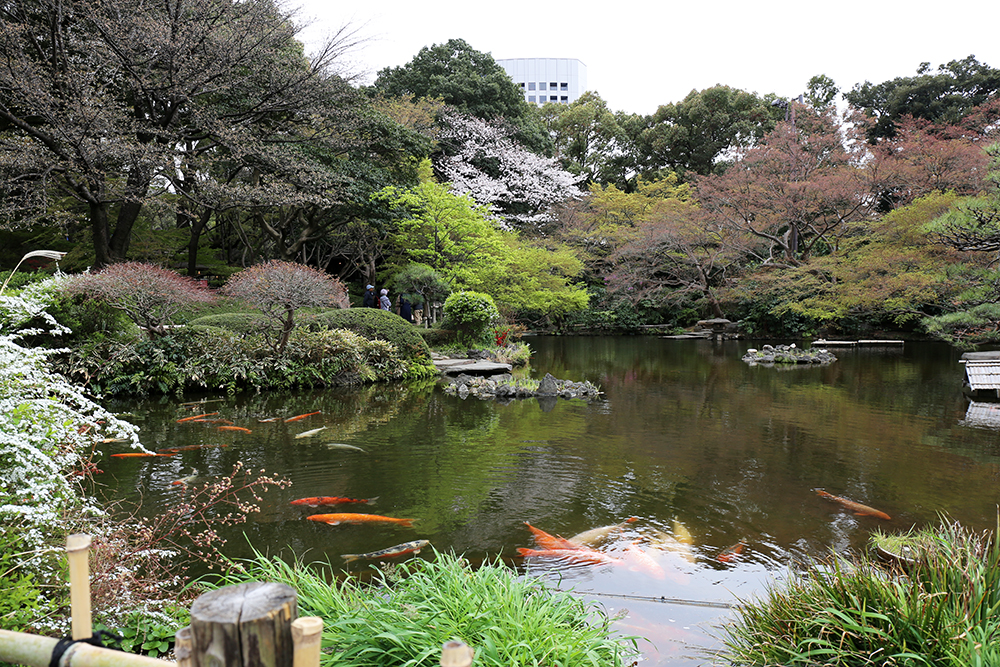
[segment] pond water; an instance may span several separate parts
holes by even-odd
[[[291,479],[291,487],[266,494],[262,510],[231,535],[227,548],[234,557],[250,555],[248,541],[263,551],[341,562],[341,554],[370,552],[412,540],[428,539],[437,550],[459,552],[474,562],[497,556],[604,605],[623,633],[642,636],[643,665],[710,665],[704,651],[720,645],[715,627],[730,618],[729,604],[754,596],[810,558],[865,548],[872,530],[898,531],[936,523],[942,513],[978,530],[997,526],[1000,409],[968,402],[961,394],[962,368],[958,352],[941,344],[909,343],[900,347],[832,348],[839,360],[825,367],[753,368],[740,359],[751,343],[661,339],[654,337],[532,337],[531,376],[595,382],[606,393],[600,402],[522,400],[505,404],[445,394],[434,382],[401,387],[378,386],[281,395],[205,396],[209,410],[252,432],[220,431],[214,424],[175,421],[193,413],[178,400],[167,399],[115,405],[139,426],[142,442],[150,448],[227,444],[187,450],[166,459],[105,459],[101,478],[111,497],[143,500],[143,511],[153,513],[176,501],[182,490],[171,482],[196,470],[203,481],[230,471],[236,461]],[[537,557],[522,559],[516,549],[536,547],[525,522],[554,535],[570,536],[597,527],[616,524],[636,518],[595,546],[619,561],[611,564],[568,563]],[[414,525],[325,525],[304,518],[322,512],[368,512],[415,520]],[[293,499],[313,496],[377,497],[375,504],[313,509],[290,505]],[[892,519],[859,516],[813,492],[818,488],[878,509]],[[742,541],[744,551],[726,562],[717,556]],[[320,411],[294,423],[258,421]],[[349,566],[357,573],[372,564],[363,560]],[[325,426],[313,436],[294,437]]]

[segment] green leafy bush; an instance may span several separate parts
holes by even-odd
[[[353,308],[326,311],[303,317],[303,324],[311,329],[345,329],[372,340],[384,340],[394,344],[402,358],[421,364],[430,363],[430,350],[419,329],[392,312],[369,308]]]
[[[0,530],[0,589],[3,593],[0,597],[0,629],[21,631],[30,626],[34,616],[38,611],[42,593],[34,573],[25,569],[22,554],[30,549],[18,535],[16,530],[5,528]]]
[[[491,328],[500,318],[498,310],[491,296],[476,292],[466,291],[452,293],[444,302],[445,325],[455,330],[459,344],[471,345],[492,343]]]
[[[238,312],[203,316],[192,320],[187,324],[191,326],[207,326],[220,328],[240,334],[252,334],[259,333],[262,327],[267,326],[267,320],[263,315],[256,313]]]

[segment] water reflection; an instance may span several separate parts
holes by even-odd
[[[834,349],[839,361],[825,367],[763,368],[741,362],[746,343],[598,337],[594,338],[535,338],[532,375],[593,382],[606,392],[601,402],[559,400],[546,412],[533,399],[500,404],[446,395],[431,383],[401,387],[344,388],[291,395],[249,395],[222,399],[206,408],[252,433],[219,431],[214,424],[175,421],[194,412],[172,400],[120,405],[141,428],[141,439],[150,449],[203,444],[227,445],[181,451],[171,458],[107,460],[101,465],[112,497],[143,497],[145,512],[156,512],[177,497],[173,482],[196,468],[205,477],[227,473],[236,461],[292,479],[292,487],[269,495],[261,514],[229,539],[233,556],[250,555],[243,531],[258,549],[340,561],[341,554],[369,552],[416,539],[428,539],[437,550],[462,552],[473,561],[500,556],[604,604],[625,633],[644,635],[656,644],[643,646],[650,665],[693,665],[705,662],[697,650],[717,645],[708,628],[727,619],[727,605],[752,596],[798,563],[836,551],[864,549],[871,529],[898,530],[934,523],[942,512],[978,530],[995,527],[1000,441],[991,408],[973,411],[961,394],[962,373],[957,353],[942,345],[908,343],[904,348]],[[661,579],[632,566],[569,565],[538,558],[521,561],[516,549],[535,546],[525,522],[563,537],[630,518],[639,519],[602,549],[621,559],[632,544],[650,553],[665,575]],[[292,506],[290,500],[310,496],[378,497],[375,505],[356,510],[416,519],[413,528],[381,525],[329,526],[304,520],[317,510]],[[892,520],[856,515],[814,494],[815,487],[884,510]],[[674,535],[679,523],[690,533],[689,557],[652,545],[657,535]],[[746,550],[728,563],[716,560],[720,552],[743,540]],[[293,424],[259,420],[319,411]],[[294,436],[323,427],[311,438]]]

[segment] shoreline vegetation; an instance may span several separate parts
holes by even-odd
[[[174,631],[185,623],[188,604],[198,590],[264,576],[296,586],[304,610],[334,621],[326,632],[327,664],[362,664],[372,653],[386,656],[382,664],[400,664],[432,650],[456,633],[478,648],[482,664],[509,664],[515,646],[527,665],[553,660],[577,665],[584,655],[600,655],[599,664],[626,665],[637,656],[635,638],[618,636],[606,616],[571,596],[558,595],[497,561],[474,569],[459,556],[436,553],[432,559],[414,559],[374,571],[371,580],[335,578],[330,563],[287,563],[259,555],[254,561],[235,563],[226,559],[212,522],[240,522],[258,509],[263,492],[288,482],[243,468],[192,495],[161,518],[139,519],[116,508],[98,508],[87,492],[92,456],[106,442],[125,442],[141,449],[135,427],[109,414],[52,366],[67,368],[69,377],[90,377],[91,386],[131,393],[151,380],[166,393],[182,393],[198,373],[228,391],[334,384],[328,377],[295,375],[310,364],[356,382],[403,381],[433,373],[429,347],[416,328],[393,314],[373,309],[300,308],[279,353],[265,319],[249,311],[189,317],[184,328],[165,327],[152,336],[88,299],[67,298],[61,288],[67,277],[29,285],[15,296],[0,296],[4,363],[0,454],[10,481],[4,489],[6,527],[0,531],[1,585],[0,626],[54,635],[65,632],[67,604],[54,547],[65,534],[100,525],[102,537],[95,545],[95,609],[99,623],[125,637],[124,648],[156,656],[170,653]],[[975,535],[943,519],[940,526],[913,535],[872,537],[881,550],[908,554],[885,563],[868,554],[831,556],[827,562],[811,563],[758,600],[742,603],[725,629],[724,649],[710,658],[735,665],[870,664],[871,655],[922,665],[998,664],[1000,628],[1000,551],[994,534]],[[451,352],[479,344],[510,361],[525,362],[529,351],[505,332],[483,326],[477,331],[467,327]],[[196,360],[215,359],[220,366],[243,354],[246,375],[223,381],[184,357],[212,338],[221,342],[218,348],[203,347]],[[405,609],[418,604],[431,613],[465,609],[435,631],[417,628]],[[129,368],[130,380],[113,382],[96,371],[102,353],[134,346],[131,356],[104,357],[122,378],[127,359],[145,361]],[[218,574],[190,583],[183,574],[185,560],[198,560]],[[32,470],[41,460],[51,467],[50,484],[42,487]],[[81,325],[76,333],[57,323],[49,309]],[[38,345],[60,335],[71,342],[69,350]],[[384,642],[387,633],[406,633],[413,642]],[[513,623],[531,602],[532,621]],[[94,323],[102,317],[118,322],[118,331]],[[374,339],[375,332],[386,333],[390,341]],[[275,372],[284,373],[278,381],[264,379]],[[380,633],[368,629],[379,618]],[[29,499],[12,506],[11,498]]]

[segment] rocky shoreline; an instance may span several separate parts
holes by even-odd
[[[540,381],[529,379],[514,379],[511,375],[506,373],[490,377],[474,376],[462,373],[453,377],[445,377],[444,392],[455,394],[464,399],[470,396],[482,399],[507,399],[536,398],[591,399],[598,398],[601,394],[598,387],[589,382],[575,382],[556,379],[549,373]]]

